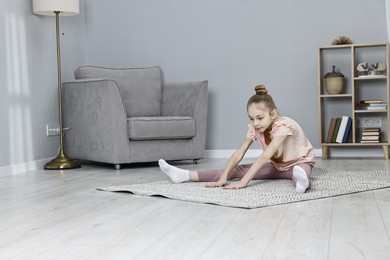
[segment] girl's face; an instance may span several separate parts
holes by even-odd
[[[263,132],[269,128],[274,120],[277,116],[277,112],[275,108],[273,111],[269,111],[269,108],[265,107],[266,106],[262,103],[252,103],[248,108],[247,112],[251,123],[258,132]]]

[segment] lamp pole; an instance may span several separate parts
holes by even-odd
[[[59,17],[60,11],[54,11],[56,19],[56,31],[57,53],[57,59],[58,89],[58,99],[59,115],[60,137],[60,151],[57,157],[52,160],[46,164],[45,164],[44,168],[49,170],[54,169],[69,169],[78,168],[82,165],[67,156],[64,151],[63,140],[64,132],[63,128],[62,107],[62,91],[61,68],[60,42],[59,21]]]

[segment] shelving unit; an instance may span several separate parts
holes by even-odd
[[[322,159],[330,158],[330,154],[331,148],[344,147],[383,147],[384,159],[389,159],[389,151],[390,139],[389,135],[390,123],[390,114],[389,110],[390,98],[389,63],[389,43],[362,44],[337,45],[333,46],[323,46],[318,48],[318,95],[321,147],[322,145]],[[347,143],[327,143],[326,140],[331,118],[346,116],[352,117],[351,135]],[[361,143],[361,138],[362,128],[358,127],[357,122],[368,118],[380,118],[381,124],[381,138],[379,143]],[[344,76],[344,88],[342,94],[328,94],[325,87],[324,75],[332,70],[332,65],[336,65],[336,71],[341,72]],[[357,65],[361,63],[375,64],[382,61],[387,67],[385,76],[375,76],[359,77],[357,71]],[[363,100],[369,100],[367,99],[380,100],[387,104],[386,110],[360,110],[356,109],[356,104]]]

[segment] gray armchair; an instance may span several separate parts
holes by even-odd
[[[116,69],[91,66],[83,66],[75,70],[76,81],[63,83],[63,122],[64,128],[70,128],[64,134],[64,148],[67,154],[74,159],[114,164],[118,170],[121,164],[157,161],[161,158],[168,160],[197,160],[203,158],[206,135],[208,81],[164,83],[160,67],[128,69]]]

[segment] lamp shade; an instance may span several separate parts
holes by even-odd
[[[51,16],[55,16],[55,11],[60,12],[60,15],[65,16],[69,16],[76,15],[80,13],[79,8],[79,0],[33,0],[33,13],[38,15]]]

